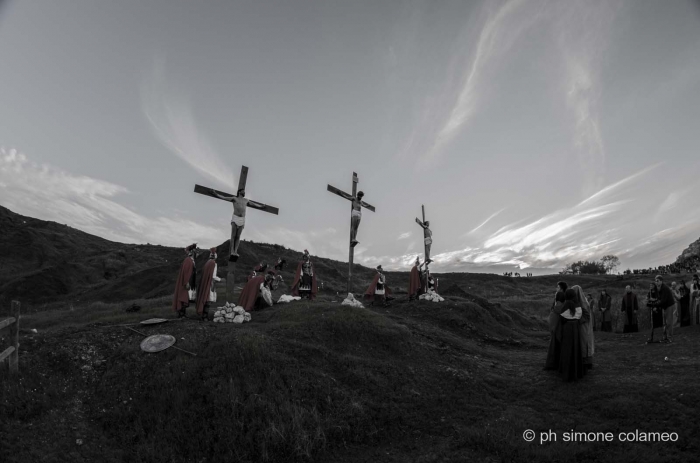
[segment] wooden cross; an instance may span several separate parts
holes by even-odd
[[[242,165],[236,196],[231,194],[195,184],[194,192],[204,195],[227,201],[232,202],[235,215],[245,217],[245,211],[248,207],[277,215],[280,209],[245,198],[240,192],[245,192],[248,171],[248,167]],[[240,236],[244,227],[232,224],[232,234],[230,244],[230,253],[226,286],[226,292],[227,302],[235,302],[234,295],[235,286],[234,281],[235,263],[238,257],[237,252]]]
[[[417,218],[415,220],[421,227],[423,229],[424,243],[424,258],[426,277],[426,285],[430,274],[429,271],[429,267],[428,258],[429,260],[428,246],[425,242],[425,238],[427,238],[427,233],[425,229],[425,222],[426,222],[424,205],[422,205],[422,221]]]
[[[343,191],[328,184],[327,186],[327,190],[344,198],[351,201],[353,204],[358,201],[357,194],[357,185],[359,181],[357,174],[353,171],[352,186],[352,195],[348,194]],[[353,236],[353,229],[352,214],[353,208],[351,204],[351,230],[349,248],[349,258],[348,281],[348,293],[352,293],[352,269],[354,258],[354,246],[352,242]],[[375,207],[361,200],[359,200],[359,205],[375,213]],[[355,239],[356,237],[356,230],[355,231]]]

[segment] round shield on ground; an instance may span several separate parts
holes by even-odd
[[[141,324],[148,325],[163,323],[168,321],[167,319],[161,318],[150,318],[152,319],[145,320],[140,322]]]
[[[140,346],[143,351],[152,353],[161,351],[166,349],[172,346],[176,341],[174,337],[170,335],[164,334],[156,334],[146,338],[142,341]]]

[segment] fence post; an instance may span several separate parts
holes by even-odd
[[[15,349],[9,358],[9,369],[10,375],[18,375],[19,351],[19,332],[20,310],[20,301],[12,301],[12,315],[15,319],[15,322],[10,329],[10,343]]]

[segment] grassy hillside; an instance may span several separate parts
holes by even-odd
[[[556,374],[541,371],[549,338],[540,320],[517,309],[516,299],[494,304],[475,294],[459,294],[441,304],[399,302],[388,308],[349,309],[329,301],[290,304],[253,313],[252,323],[232,326],[184,319],[153,327],[135,326],[146,334],[165,333],[175,335],[179,347],[198,353],[196,358],[172,349],[148,355],[138,349],[142,337],[119,325],[169,314],[168,298],[142,300],[142,314],[124,314],[120,304],[95,303],[75,310],[34,313],[23,318],[24,328],[36,328],[39,333],[22,332],[19,382],[0,379],[0,453],[9,461],[109,461],[160,462],[271,461],[397,462],[480,461],[690,461],[697,452],[699,390],[693,386],[698,373],[698,328],[683,328],[673,344],[643,346],[644,335],[597,334],[596,368],[579,384],[564,384]],[[595,443],[526,443],[521,436],[525,429],[563,431],[677,431],[679,442],[655,444]],[[525,282],[493,281],[481,276],[482,285],[516,285],[529,295]]]
[[[566,384],[553,372],[542,372],[549,336],[544,322],[559,275],[513,279],[492,274],[436,274],[445,303],[407,302],[408,273],[387,272],[388,282],[398,297],[391,307],[346,308],[338,304],[345,294],[345,263],[314,257],[319,280],[325,283],[316,302],[298,302],[254,312],[251,323],[231,326],[184,318],[149,327],[137,323],[153,316],[170,317],[170,291],[182,256],[181,249],[113,243],[59,225],[1,212],[11,223],[2,221],[2,252],[8,255],[0,270],[3,298],[19,297],[23,304],[19,379],[11,380],[0,370],[0,461],[143,462],[268,462],[309,461],[351,463],[369,462],[463,462],[693,461],[698,452],[700,390],[695,386],[700,369],[700,326],[678,330],[672,345],[644,345],[646,333],[626,335],[596,332],[595,368],[580,383]],[[243,243],[237,280],[262,259],[272,264],[280,255],[291,263],[283,273],[285,282],[275,295],[286,293],[300,254],[277,245]],[[626,284],[634,284],[642,297],[652,277],[566,276],[565,280],[595,294],[604,286],[613,296],[613,320],[620,331],[619,302]],[[591,432],[677,432],[678,441],[661,443],[587,442],[564,443],[562,433],[571,430]],[[154,354],[143,353],[138,346],[144,336],[128,331],[127,324],[146,334],[167,333],[176,337],[178,347],[197,353],[196,358],[174,349]],[[557,432],[558,442],[525,442],[521,436],[526,429]],[[355,293],[362,293],[374,272],[356,265]],[[21,252],[8,244],[15,238],[37,245],[32,252]],[[220,245],[220,276],[225,276],[227,243]],[[134,302],[143,308],[137,314],[123,311]],[[644,329],[648,317],[643,311],[640,325]],[[2,302],[0,319],[10,307]],[[225,284],[217,288],[223,301]]]

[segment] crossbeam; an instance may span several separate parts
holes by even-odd
[[[195,184],[194,192],[217,199],[221,199],[214,195],[212,192],[213,191],[220,195],[225,196],[236,196],[222,191],[221,191]],[[279,208],[256,202],[252,201],[248,201],[247,207],[278,215],[279,211]]]

